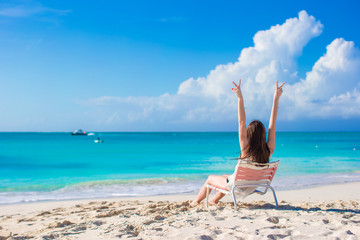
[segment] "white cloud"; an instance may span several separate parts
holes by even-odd
[[[355,96],[358,94],[357,90],[360,86],[359,76],[360,76],[360,51],[355,47],[353,42],[346,41],[340,37],[328,45],[326,54],[319,59],[314,65],[312,71],[308,72],[305,79],[301,79],[293,85],[288,86],[285,101],[289,102],[289,106],[297,111],[289,114],[295,117],[301,114],[308,116],[326,117],[330,116],[343,117],[359,116],[360,111],[348,111],[357,106],[356,98],[348,97],[346,102],[339,104],[339,101],[346,96]]]
[[[341,94],[338,96],[334,96],[329,100],[329,104],[323,108],[328,115],[336,115],[333,113],[336,113],[346,118],[356,115],[359,116],[360,114],[360,92],[356,89],[355,88],[352,92],[348,92]]]
[[[303,48],[313,38],[321,34],[323,25],[312,16],[308,15],[305,11],[301,11],[297,18],[289,19],[284,23],[256,33],[254,37],[254,46],[243,49],[237,61],[232,63],[218,65],[205,77],[191,78],[181,83],[176,94],[165,94],[158,97],[100,97],[83,102],[83,104],[100,107],[107,112],[113,123],[114,113],[126,116],[125,122],[155,122],[159,124],[200,123],[209,123],[236,122],[236,97],[231,91],[232,81],[237,82],[240,77],[242,78],[242,89],[245,101],[245,106],[248,119],[264,119],[269,117],[276,80],[288,82],[284,88],[284,95],[281,100],[280,119],[290,120],[300,116],[306,118],[336,116],[350,117],[359,116],[360,112],[357,107],[359,103],[359,89],[360,64],[359,51],[353,43],[340,38],[335,40],[327,46],[327,52],[314,65],[312,71],[307,73],[305,80],[297,77],[297,59],[302,53]]]
[[[45,7],[39,3],[30,1],[26,4],[17,5],[13,6],[4,6],[4,5],[0,7],[0,16],[8,17],[23,18],[41,14],[51,14],[61,16],[61,15],[65,15],[73,10],[63,10]]]

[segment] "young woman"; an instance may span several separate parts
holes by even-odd
[[[236,87],[231,90],[237,94],[238,102],[238,111],[239,133],[239,140],[241,151],[240,159],[245,159],[260,163],[268,163],[275,149],[275,128],[278,110],[279,100],[283,91],[282,88],[285,82],[278,86],[278,81],[276,81],[276,87],[274,95],[273,103],[269,126],[268,133],[268,139],[266,142],[266,133],[264,125],[259,120],[252,121],[246,129],[246,121],[243,97],[240,87],[241,80],[240,78],[238,86],[233,82]],[[234,176],[232,175],[210,175],[201,189],[195,200],[192,201],[191,205],[194,206],[200,203],[206,196],[206,184],[211,184],[223,189],[230,189],[228,184]],[[208,204],[217,204],[220,199],[225,195],[223,193],[217,192],[213,199]]]

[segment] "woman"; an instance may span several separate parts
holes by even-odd
[[[240,159],[245,159],[260,163],[268,163],[275,149],[275,128],[278,110],[279,99],[283,91],[282,88],[285,82],[278,86],[278,81],[276,81],[276,87],[274,95],[273,103],[269,126],[268,133],[268,139],[266,142],[266,133],[264,125],[259,121],[256,120],[251,122],[246,129],[246,121],[243,97],[240,87],[241,81],[240,78],[238,86],[233,82],[236,87],[231,90],[237,94],[238,102],[239,139],[241,151]],[[191,206],[194,206],[200,203],[206,196],[206,184],[211,184],[223,189],[229,189],[228,183],[230,182],[234,176],[225,175],[221,176],[217,175],[210,175],[201,189],[195,200],[192,201]],[[217,204],[220,199],[225,195],[223,193],[217,192],[213,199],[208,204]]]

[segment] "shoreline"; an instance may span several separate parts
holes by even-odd
[[[327,194],[318,194],[318,192],[324,192],[331,194],[331,191],[335,188],[336,192],[345,190],[346,193],[350,191],[360,187],[360,181],[353,181],[355,182],[340,183],[324,184],[320,185],[308,186],[300,188],[280,190],[275,189],[277,196],[281,196],[290,201],[295,201],[297,197],[301,201],[311,200],[310,192],[312,196],[316,196],[317,200],[336,200],[337,198],[331,197]],[[188,192],[190,193],[168,194],[163,194],[139,196],[128,196],[120,197],[116,196],[112,197],[96,198],[77,198],[71,199],[49,200],[30,201],[26,202],[8,203],[0,204],[0,211],[2,207],[18,205],[41,204],[61,202],[81,202],[96,201],[111,200],[115,201],[128,200],[142,200],[155,199],[159,201],[163,200],[168,201],[178,201],[175,199],[179,199],[182,201],[191,200],[196,196],[197,192]],[[341,196],[345,199],[342,200],[351,200],[355,195],[357,199],[360,199],[360,191],[359,194],[354,193],[350,195],[346,194]],[[248,198],[253,200],[251,195],[243,199],[246,203]],[[266,197],[268,194],[264,196],[259,196],[255,194],[255,197]],[[298,194],[299,192],[303,192],[307,194]]]
[[[53,199],[40,199],[26,201],[10,202],[0,202],[0,208],[3,206],[8,206],[22,204],[31,204],[40,203],[55,202],[78,201],[87,201],[103,199],[110,199],[114,200],[144,198],[165,197],[165,199],[173,197],[170,196],[176,196],[189,195],[189,196],[197,194],[197,190],[193,190],[187,192],[171,193],[154,194],[142,195],[132,194],[134,195],[123,194],[123,197],[121,194],[113,195],[109,195],[102,197],[95,196],[100,194],[96,192],[94,197],[83,196],[81,197],[72,197]],[[291,177],[283,178],[283,179],[288,181],[290,185],[288,187],[278,186],[277,187],[276,183],[272,185],[275,189],[276,192],[286,192],[299,191],[311,189],[318,189],[327,188],[331,186],[342,186],[344,185],[360,183],[360,171],[352,172],[354,179],[353,181],[341,182],[321,183],[317,183],[302,185],[296,185],[295,178]],[[199,183],[196,189],[200,189],[205,179]],[[323,177],[328,177],[330,174],[324,174]],[[13,192],[13,194],[21,194],[21,192]],[[280,180],[278,177],[273,183]],[[289,187],[292,183],[295,187]],[[6,192],[5,194],[11,194],[11,192]],[[155,184],[154,186],[160,187]],[[330,180],[330,178],[324,180]],[[4,194],[2,197],[6,197]],[[333,175],[336,177],[338,175]],[[25,194],[28,192],[24,192]]]
[[[329,201],[344,200],[342,201],[356,200],[360,200],[360,191],[355,190],[360,188],[360,182],[355,182],[324,185],[291,190],[277,190],[275,189],[278,201],[287,201],[297,203],[306,201],[310,202]],[[182,193],[180,194],[170,194],[146,196],[109,197],[102,198],[98,198],[59,200],[48,200],[32,202],[12,203],[0,205],[0,213],[5,213],[7,208],[14,210],[18,208],[23,209],[21,206],[37,206],[41,205],[44,207],[55,207],[59,205],[63,206],[74,205],[79,203],[84,204],[88,204],[89,202],[110,201],[158,201],[181,202],[192,200],[194,199],[197,193]],[[262,196],[257,194],[250,195],[244,199],[239,199],[240,202],[244,202],[246,203],[254,201],[266,201],[272,204],[274,203],[273,197],[270,190],[268,193]],[[232,202],[232,198],[230,196],[226,196],[220,201],[225,202]]]
[[[0,239],[169,239],[206,240],[215,239],[278,239],[286,237],[298,239],[326,239],[330,238],[351,239],[359,239],[360,207],[360,182],[353,182],[296,190],[276,191],[280,209],[274,209],[274,201],[271,191],[264,195],[253,194],[240,201],[237,211],[234,208],[231,197],[227,196],[218,205],[205,208],[203,203],[193,208],[189,206],[190,201],[194,198],[196,194],[189,194],[136,197],[88,199],[78,200],[38,202],[7,205],[0,206]]]

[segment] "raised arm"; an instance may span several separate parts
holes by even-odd
[[[240,78],[239,83],[239,85],[236,85],[233,81],[233,83],[235,86],[235,88],[232,88],[232,91],[236,93],[238,98],[238,113],[239,133],[239,140],[242,156],[246,148],[248,144],[247,134],[246,127],[246,118],[245,114],[244,103],[242,93],[240,88],[241,80]]]
[[[282,88],[285,83],[286,82],[282,83],[280,87],[278,87],[278,81],[276,81],[276,88],[275,90],[273,103],[271,115],[269,124],[268,135],[268,139],[267,143],[270,150],[270,154],[271,156],[274,152],[275,148],[275,134],[276,130],[275,129],[277,117],[279,101],[281,95],[283,91]]]

